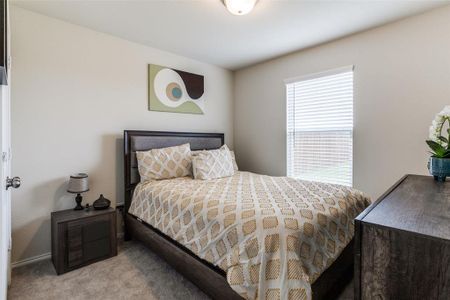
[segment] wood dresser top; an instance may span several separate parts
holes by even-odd
[[[432,176],[407,175],[400,181],[393,188],[359,216],[358,219],[365,223],[388,227],[399,230],[403,230],[437,238],[442,239],[450,240],[450,182],[441,183],[434,180]]]

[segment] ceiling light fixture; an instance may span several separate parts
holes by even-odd
[[[244,15],[250,13],[253,9],[257,1],[258,0],[224,0],[224,3],[229,12],[235,15]]]

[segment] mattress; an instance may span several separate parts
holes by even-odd
[[[133,197],[129,213],[156,228],[174,240],[183,245],[201,258],[217,266],[226,272],[228,284],[245,299],[311,299],[311,284],[332,264],[352,238],[354,234],[353,220],[371,201],[359,191],[352,188],[338,185],[298,180],[286,177],[274,177],[239,171],[232,177],[210,180],[195,180],[189,177],[144,182],[137,185]]]

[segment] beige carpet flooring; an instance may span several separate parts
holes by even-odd
[[[108,259],[62,275],[57,276],[50,259],[13,269],[11,286],[8,292],[8,299],[18,299],[23,300],[34,299],[84,299],[134,299],[210,299],[204,294],[197,287],[178,273],[152,252],[137,242],[127,242],[120,245],[118,256]],[[348,300],[353,299],[353,288],[349,285],[337,300]]]

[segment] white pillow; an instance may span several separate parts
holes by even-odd
[[[230,151],[226,145],[223,145],[220,149],[204,151],[199,151],[195,153],[192,157],[192,161],[193,175],[195,179],[200,179],[205,180],[226,177],[234,175],[235,170],[234,170],[232,158]]]
[[[191,167],[192,161],[191,157],[190,144],[183,144],[183,145],[158,149],[152,149],[148,151],[137,151],[136,156],[137,156],[139,173],[141,177],[141,182],[146,181],[188,176],[191,176]]]
[[[231,155],[234,171],[238,171],[239,169],[236,161],[235,154],[233,150],[229,150]],[[209,151],[207,150],[195,150],[191,151],[192,156],[196,156],[199,153],[203,151]],[[226,147],[228,146],[224,145],[219,149],[224,149],[222,148]]]

